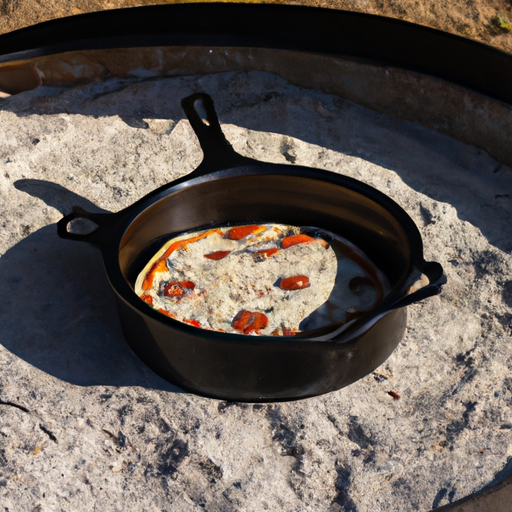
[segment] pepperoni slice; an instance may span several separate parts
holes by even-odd
[[[153,299],[151,295],[147,294],[144,294],[139,297],[145,302],[151,306],[153,306]]]
[[[229,251],[217,251],[209,254],[205,254],[204,257],[213,260],[218,260],[222,259],[232,252],[232,251],[227,250]]]
[[[294,276],[282,279],[280,282],[279,287],[284,290],[297,290],[306,288],[310,286],[309,278],[305,276],[297,275],[299,276]]]
[[[170,297],[178,297],[180,298],[186,295],[187,293],[195,288],[195,284],[190,281],[173,281],[168,283],[163,292],[165,296]]]
[[[268,324],[268,318],[263,313],[259,312],[253,312],[245,310],[240,310],[234,318],[232,322],[232,326],[235,330],[248,334],[252,332],[259,334],[259,330],[265,328]]]
[[[232,228],[227,232],[227,238],[234,240],[239,240],[251,234],[262,231],[266,229],[264,226],[256,225],[251,225],[247,226],[240,226]]]

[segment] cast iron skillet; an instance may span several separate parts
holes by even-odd
[[[134,352],[155,372],[176,385],[198,394],[230,400],[247,401],[289,400],[322,394],[348,385],[372,371],[387,359],[402,338],[406,324],[405,306],[438,293],[446,280],[438,263],[424,261],[421,236],[412,220],[394,201],[371,187],[349,177],[325,171],[298,166],[270,164],[246,158],[235,152],[222,133],[211,98],[204,94],[195,94],[183,100],[182,105],[204,151],[204,159],[195,171],[156,190],[122,211],[112,214],[95,214],[76,208],[58,223],[58,235],[63,238],[88,242],[101,250],[107,275],[115,295],[124,335]],[[211,226],[273,222],[301,226],[315,226],[341,235],[362,249],[383,271],[391,283],[392,290],[376,308],[360,317],[344,324],[339,323],[292,337],[248,336],[208,331],[176,321],[161,314],[140,299],[132,290],[136,277],[148,260],[170,236]],[[71,232],[70,227],[75,219],[87,219],[99,226],[91,233],[84,235]],[[410,288],[422,273],[428,280],[428,284],[408,295]],[[198,112],[197,102],[202,102],[206,115],[204,121]]]

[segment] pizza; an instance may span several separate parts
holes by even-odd
[[[162,314],[195,327],[222,332],[250,335],[292,336],[300,332],[318,328],[346,318],[348,313],[370,307],[382,294],[381,277],[367,258],[347,241],[330,233],[310,228],[306,229],[282,224],[256,224],[221,227],[187,233],[170,239],[150,260],[139,274],[135,284],[135,292],[145,302]]]

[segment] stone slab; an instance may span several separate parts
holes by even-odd
[[[428,510],[462,498],[509,474],[512,457],[512,235],[509,221],[512,208],[512,171],[482,151],[410,122],[377,113],[336,96],[298,88],[273,75],[255,72],[97,83],[74,89],[42,88],[0,100],[0,222],[0,309],[2,374],[0,378],[0,501],[7,510],[125,511],[229,511],[296,510],[358,512]],[[123,338],[99,252],[87,245],[57,238],[55,224],[75,204],[94,211],[118,211],[163,184],[193,170],[201,160],[200,148],[178,104],[182,98],[200,90],[213,96],[225,134],[239,153],[266,161],[306,165],[346,174],[382,190],[400,204],[417,223],[424,240],[426,258],[441,262],[449,279],[441,295],[410,307],[407,333],[397,350],[379,369],[346,389],[308,400],[275,404],[245,404],[206,399],[185,393],[157,377],[133,355]]]

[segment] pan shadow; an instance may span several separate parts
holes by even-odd
[[[108,213],[107,210],[100,208],[92,202],[58,184],[44,180],[32,179],[21,179],[14,182],[14,187],[19,190],[29,194],[42,200],[49,206],[56,209],[64,216],[70,213],[73,207],[78,206],[92,213]]]
[[[48,374],[75,385],[136,386],[176,392],[183,392],[158,376],[142,363],[127,345],[122,333],[112,292],[105,273],[100,252],[91,246],[60,239],[55,225],[49,225],[33,233],[6,252],[0,259],[0,323],[2,327],[2,344],[15,355]],[[18,180],[15,187],[42,199],[65,214],[69,212],[69,205],[79,205],[91,211],[103,211],[92,203],[56,184],[37,180]]]

